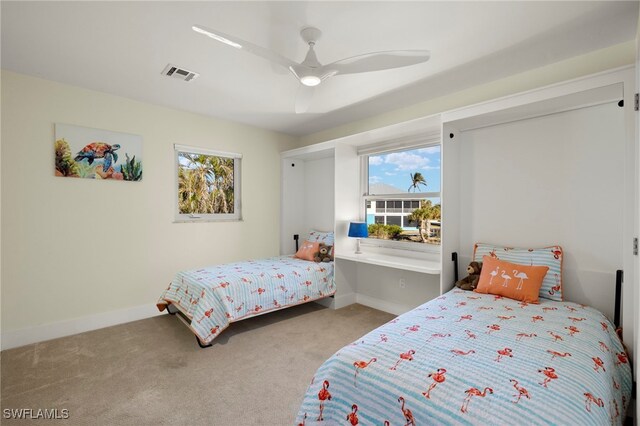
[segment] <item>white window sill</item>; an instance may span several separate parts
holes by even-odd
[[[215,222],[243,222],[243,218],[237,219],[224,219],[202,218],[190,218],[188,219],[176,219],[172,222],[175,223],[194,223]]]
[[[441,251],[441,246],[439,245],[413,242],[407,242],[369,238],[360,239],[362,248],[367,250],[370,248],[374,250],[397,251],[398,256],[402,256],[408,252],[412,252],[418,254],[423,254],[438,255]]]
[[[440,274],[441,270],[440,262],[439,258],[435,259],[429,259],[413,257],[404,257],[399,255],[368,251],[361,254],[349,253],[336,253],[336,258],[346,260],[376,265],[417,272],[429,274]]]

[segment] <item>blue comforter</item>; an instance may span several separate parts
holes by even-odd
[[[496,296],[453,290],[400,316],[340,350],[319,368],[306,393],[298,414],[296,424],[426,425],[441,424],[536,424],[589,425],[622,424],[631,397],[632,377],[626,352],[609,320],[597,310],[577,304],[542,299],[538,306]]]
[[[288,256],[281,256],[271,258],[219,265],[193,270],[179,272],[163,292],[156,306],[162,311],[171,303],[191,320],[190,328],[203,343],[209,343],[216,337],[232,322],[291,306],[327,297],[335,293],[335,284],[333,278],[333,263],[317,263]]]

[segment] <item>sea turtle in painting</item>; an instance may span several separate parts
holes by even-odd
[[[111,145],[103,142],[92,142],[84,147],[81,151],[78,152],[75,158],[75,161],[82,161],[83,159],[87,159],[89,164],[91,165],[95,159],[104,158],[103,170],[106,172],[111,166],[111,164],[117,162],[118,156],[116,152],[120,147],[119,143]]]

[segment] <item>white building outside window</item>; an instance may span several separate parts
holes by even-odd
[[[363,194],[365,219],[369,229],[369,237],[365,243],[382,246],[424,251],[439,251],[440,240],[440,144],[416,146],[410,148],[363,155]]]

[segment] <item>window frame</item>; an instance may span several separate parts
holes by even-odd
[[[371,150],[366,150],[366,153],[360,155],[360,186],[362,195],[360,201],[360,220],[366,222],[367,214],[367,202],[379,200],[395,200],[402,199],[403,203],[410,200],[421,200],[431,198],[439,198],[442,204],[441,193],[441,189],[437,192],[421,192],[375,195],[369,195],[369,157],[390,153],[407,151],[436,146],[440,146],[440,153],[442,157],[442,146],[439,139],[437,141],[432,140],[419,144],[412,144],[409,146],[396,146],[391,149]],[[419,252],[434,253],[439,254],[441,251],[441,244],[438,245],[414,242],[407,242],[388,240],[373,238],[363,238],[360,243],[364,246],[405,250]],[[405,213],[401,213],[401,217]]]
[[[242,154],[215,150],[178,144],[174,144],[174,174],[175,178],[174,195],[174,223],[211,222],[242,221],[241,182],[241,170]],[[232,158],[234,163],[233,178],[234,206],[234,213],[212,213],[206,214],[184,213],[180,213],[179,206],[179,153],[196,154],[226,158]]]

